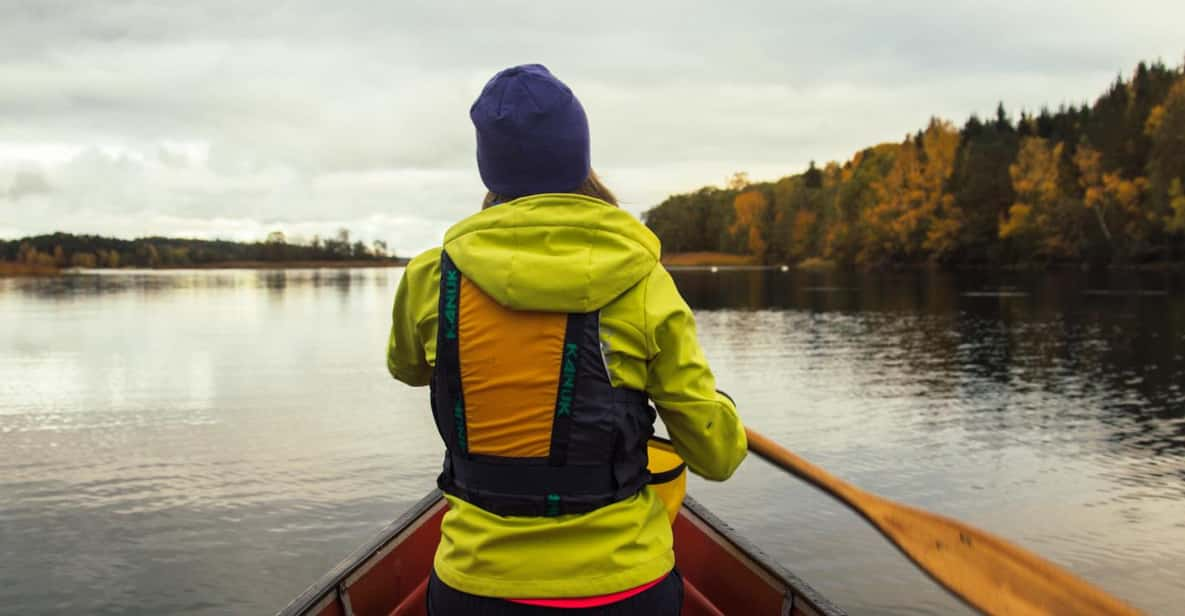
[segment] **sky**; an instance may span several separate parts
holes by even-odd
[[[54,231],[133,237],[156,235],[254,240],[280,229],[291,239],[333,235],[342,226],[364,241],[382,239],[403,256],[438,244],[447,227],[476,210],[484,193],[476,168],[469,106],[487,80],[500,69],[522,63],[543,63],[574,90],[590,117],[593,165],[629,211],[639,214],[671,194],[722,183],[737,170],[763,181],[802,171],[810,161],[844,160],[867,145],[900,140],[936,115],[960,124],[971,114],[990,115],[1001,100],[1011,112],[1094,100],[1119,73],[1129,74],[1139,60],[1161,60],[1176,67],[1185,57],[1185,2],[954,1],[676,2],[518,2],[286,1],[100,2],[0,0],[0,239]]]

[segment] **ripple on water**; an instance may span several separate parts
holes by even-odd
[[[19,557],[0,560],[0,604],[30,613],[125,612],[214,614],[273,612],[434,485],[442,450],[422,392],[391,383],[378,359],[385,344],[396,272],[301,272],[116,273],[43,282],[0,282],[0,311],[21,326],[1,329],[0,412],[0,543]],[[1028,546],[1152,612],[1169,613],[1185,599],[1180,563],[1185,561],[1185,338],[1181,332],[1185,284],[1157,294],[1094,295],[1082,280],[977,279],[977,274],[802,275],[725,272],[674,275],[695,308],[700,336],[721,388],[735,397],[745,421],[808,459],[869,490],[970,522]],[[852,613],[961,613],[962,608],[919,573],[859,518],[797,481],[751,458],[727,484],[692,480],[690,491],[743,533]]]

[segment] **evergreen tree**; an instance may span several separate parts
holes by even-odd
[[[804,174],[805,184],[807,188],[822,188],[822,173],[817,169],[815,161],[812,160],[807,171]]]

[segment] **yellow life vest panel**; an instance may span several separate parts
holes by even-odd
[[[612,386],[600,345],[599,313],[563,313],[516,311],[502,307],[459,271],[446,252],[442,252],[436,355],[431,384],[433,415],[448,450],[438,484],[443,491],[499,515],[546,516],[587,512],[636,495],[649,481],[647,447],[656,415],[644,392]]]

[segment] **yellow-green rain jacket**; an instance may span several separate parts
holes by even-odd
[[[612,385],[645,391],[655,404],[676,449],[694,473],[713,480],[728,479],[743,459],[748,445],[733,403],[719,392],[697,340],[693,315],[660,262],[660,241],[629,213],[594,198],[573,194],[531,195],[487,209],[456,224],[446,233],[444,247],[461,272],[497,302],[510,309],[569,313],[600,311],[602,345]],[[437,575],[451,587],[476,595],[516,598],[554,598],[602,595],[635,587],[665,575],[674,566],[672,531],[662,502],[649,487],[633,497],[586,513],[551,517],[501,517],[447,494],[450,508],[441,525],[442,538],[434,562]],[[413,386],[428,385],[435,361],[440,248],[418,255],[407,267],[396,293],[387,359],[388,370],[395,378]]]

